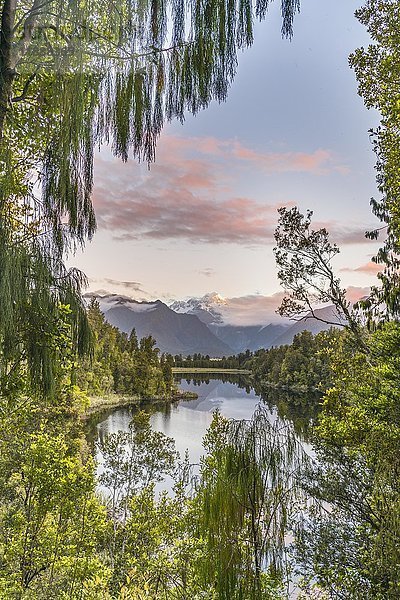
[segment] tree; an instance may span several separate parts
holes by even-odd
[[[306,458],[290,427],[279,421],[270,422],[268,410],[259,405],[250,421],[228,421],[216,413],[211,426],[206,435],[204,445],[208,453],[202,466],[199,491],[200,509],[200,530],[207,541],[211,560],[206,567],[206,572],[220,599],[236,598],[257,599],[279,597],[279,592],[273,585],[274,577],[278,583],[285,576],[284,537],[292,525],[295,508],[302,495],[298,477],[300,466]]]
[[[89,458],[82,435],[79,416],[86,399],[72,382],[72,370],[75,356],[72,347],[66,308],[60,307],[60,318],[53,324],[52,338],[46,340],[47,347],[52,348],[56,387],[53,395],[38,393],[22,365],[1,383],[0,407],[0,598],[57,598],[66,594],[73,598],[80,597],[84,584],[92,589],[94,597],[102,596],[102,587],[108,577],[98,560],[97,552],[106,524],[105,511],[95,494],[94,462]]]
[[[0,9],[0,288],[1,305],[0,324],[1,358],[5,371],[12,369],[16,358],[9,349],[19,347],[21,360],[27,361],[29,374],[47,393],[53,385],[51,356],[44,342],[47,336],[47,323],[53,319],[58,303],[71,305],[70,322],[75,346],[81,353],[89,349],[88,329],[80,294],[85,278],[76,270],[66,271],[63,255],[93,236],[96,224],[91,201],[94,147],[109,143],[115,154],[126,161],[130,148],[135,157],[149,161],[154,159],[156,141],[164,122],[176,117],[183,120],[186,109],[194,113],[208,105],[212,99],[224,100],[235,73],[238,50],[252,44],[254,12],[260,20],[265,17],[270,0],[244,1],[210,0],[204,3],[179,0],[160,2],[156,0],[111,2],[103,0],[63,2],[59,0],[3,0]],[[299,0],[282,0],[283,35],[291,36],[293,15],[299,10]]]
[[[367,108],[376,108],[381,116],[379,128],[370,131],[374,151],[376,155],[376,179],[379,192],[383,195],[380,200],[371,199],[372,211],[384,225],[366,234],[374,240],[383,232],[385,236],[382,246],[373,260],[383,265],[382,272],[378,274],[380,284],[373,287],[369,298],[361,304],[370,311],[376,321],[398,318],[400,311],[400,263],[398,258],[400,247],[400,179],[399,175],[400,153],[400,94],[399,89],[400,67],[400,57],[398,35],[400,24],[400,10],[397,0],[388,0],[384,2],[377,0],[368,0],[363,7],[356,12],[356,16],[367,29],[373,43],[366,48],[358,48],[350,57],[349,62],[355,73],[358,84],[358,90]]]
[[[106,491],[105,500],[111,520],[109,537],[107,546],[111,564],[114,571],[114,578],[123,579],[126,573],[121,567],[120,563],[125,551],[128,533],[125,527],[126,523],[130,516],[132,498],[150,489],[153,484],[162,481],[164,476],[173,472],[177,458],[174,440],[159,432],[152,431],[149,420],[149,415],[140,410],[133,418],[128,432],[119,432],[115,434],[108,434],[98,445],[102,458],[103,470],[99,478],[99,482]],[[123,564],[126,569],[128,564]]]
[[[98,301],[93,297],[87,310],[87,315],[93,336],[93,351],[90,357],[85,356],[75,363],[74,378],[81,389],[93,396],[116,394],[139,398],[170,397],[173,387],[173,381],[171,368],[160,360],[154,339],[150,336],[141,339],[139,344],[134,329],[129,337],[107,322],[101,310]]]
[[[386,323],[368,339],[370,353],[348,353],[343,343],[337,346],[331,357],[332,366],[335,376],[333,385],[325,394],[322,413],[316,429],[316,444],[319,460],[305,477],[306,487],[311,496],[330,505],[330,510],[312,514],[300,549],[307,571],[317,578],[336,598],[395,599],[399,594],[399,567],[400,499],[399,476],[400,435],[399,370],[400,326],[396,323]]]
[[[278,210],[280,217],[275,233],[276,246],[274,250],[275,257],[278,268],[278,277],[287,295],[283,300],[278,310],[279,314],[293,318],[306,319],[312,317],[334,326],[348,327],[352,332],[361,346],[366,348],[357,314],[351,310],[351,304],[346,297],[346,290],[342,288],[340,281],[335,275],[331,264],[332,260],[340,251],[337,245],[330,242],[328,231],[324,228],[317,230],[311,229],[311,223],[312,211],[308,211],[306,215],[301,214],[297,207],[289,209],[283,207]],[[314,308],[317,303],[332,303],[337,312],[338,319],[334,321],[325,320],[317,315]]]

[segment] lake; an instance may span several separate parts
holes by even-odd
[[[198,473],[198,466],[200,458],[204,452],[202,444],[203,437],[212,420],[214,411],[218,409],[224,417],[236,419],[250,419],[258,404],[263,400],[249,385],[245,378],[241,377],[205,378],[204,375],[191,378],[178,380],[179,388],[184,391],[197,392],[198,398],[190,400],[183,400],[176,403],[155,407],[151,405],[141,407],[151,413],[150,422],[153,429],[161,432],[175,440],[175,445],[183,459],[186,449],[189,454],[189,460],[194,466],[194,473]],[[93,441],[99,441],[106,435],[120,431],[127,432],[136,408],[122,407],[113,410],[103,416],[99,415],[91,424],[91,431],[88,437]],[[171,477],[166,477],[162,483],[156,485],[156,493],[165,490],[171,491],[173,483]],[[278,416],[278,410],[272,403],[267,409],[269,413],[269,420],[274,421]],[[97,449],[96,453],[98,476],[103,470],[101,452]],[[290,583],[288,597],[296,598],[296,578]],[[302,440],[302,445],[308,454],[312,453],[310,446],[305,442],[302,434],[299,430],[298,438]],[[292,542],[292,536],[285,536],[288,544]],[[287,404],[284,404],[284,413],[287,413]],[[105,489],[100,488],[103,493],[107,494]]]
[[[190,461],[195,464],[199,463],[200,456],[203,454],[202,439],[212,420],[213,413],[217,408],[226,418],[243,419],[250,419],[257,405],[262,399],[250,388],[240,387],[238,383],[228,382],[221,379],[211,379],[204,381],[196,379],[183,379],[178,382],[180,389],[198,393],[198,399],[185,400],[163,406],[151,415],[150,421],[153,429],[161,432],[175,440],[176,448],[183,457],[187,449]],[[130,430],[129,426],[134,410],[128,407],[115,408],[92,424],[91,438],[95,441],[100,440],[107,434]],[[101,455],[97,452],[97,459],[101,470]],[[271,409],[271,419],[275,419],[275,411]]]
[[[236,419],[250,419],[256,407],[262,400],[249,385],[247,380],[242,377],[211,377],[206,379],[204,375],[190,378],[177,380],[180,389],[197,393],[199,398],[154,407],[153,405],[143,406],[144,410],[151,412],[150,422],[153,429],[161,432],[174,439],[176,448],[182,458],[187,450],[190,463],[195,464],[194,473],[198,471],[197,465],[203,453],[202,439],[212,420],[213,412],[218,409],[224,417]],[[121,407],[99,416],[91,421],[89,437],[93,442],[99,441],[109,434],[120,431],[129,432],[129,425],[136,408]],[[101,453],[98,449],[95,454],[98,465],[98,475],[103,470]],[[273,405],[268,409],[271,422],[277,418],[277,409]],[[164,488],[169,489],[171,484],[168,477],[163,485],[156,486],[159,490]],[[309,446],[303,443],[303,447],[309,452]]]

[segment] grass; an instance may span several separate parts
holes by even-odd
[[[235,369],[213,368],[202,368],[194,367],[190,368],[186,367],[173,367],[172,370],[173,373],[218,373],[225,374],[223,373],[232,374],[250,374],[251,372],[250,370],[240,369]]]

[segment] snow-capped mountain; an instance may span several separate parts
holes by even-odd
[[[266,323],[261,323],[254,325],[245,325],[235,322],[238,317],[238,303],[222,297],[216,291],[200,297],[193,297],[185,300],[177,301],[170,304],[170,308],[177,312],[195,315],[208,326],[214,335],[225,343],[231,348],[233,353],[238,353],[248,349],[253,350],[272,347],[276,338],[285,332],[286,327],[285,323],[274,324]]]
[[[270,313],[264,312],[267,322],[256,324],[242,325],[237,319],[243,318],[244,313],[248,314],[251,309],[241,307],[237,299],[225,299],[215,292],[206,295],[200,298],[193,298],[173,302],[168,306],[160,300],[148,302],[144,301],[140,302],[123,295],[93,292],[84,295],[87,304],[94,295],[108,322],[129,334],[134,327],[139,338],[151,335],[156,339],[157,345],[162,352],[187,355],[197,353],[218,357],[240,353],[248,349],[253,351],[291,343],[295,335],[305,329],[315,334],[332,326],[318,319],[322,319],[335,323],[344,324],[331,305],[315,310],[316,319],[310,315],[298,322],[276,322],[276,318],[270,321]],[[253,321],[247,317],[245,322],[257,323],[261,319],[260,314],[253,314]]]
[[[194,297],[183,300],[178,300],[171,303],[170,308],[176,312],[182,314],[184,313],[197,315],[199,319],[208,325],[212,324],[223,323],[221,308],[228,306],[228,301],[215,292],[211,292],[201,297]]]
[[[108,322],[129,334],[134,328],[139,339],[151,335],[156,339],[157,347],[163,352],[187,355],[197,353],[217,357],[232,354],[232,349],[209,330],[207,326],[195,314],[177,313],[159,300],[152,302],[138,302],[128,297],[114,294],[98,295],[94,293],[84,295],[87,302],[94,296],[97,300]]]

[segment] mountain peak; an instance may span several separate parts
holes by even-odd
[[[209,292],[211,293],[206,293],[203,297],[196,299],[198,300],[208,304],[225,305],[228,303],[226,299],[216,292]]]

